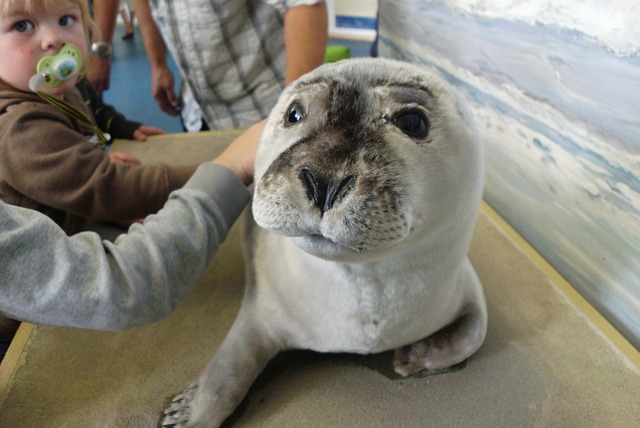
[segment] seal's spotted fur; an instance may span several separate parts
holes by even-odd
[[[191,426],[218,426],[233,410],[266,363],[282,349],[299,348],[320,351],[370,353],[396,349],[394,367],[403,376],[428,368],[444,368],[466,359],[481,346],[486,330],[486,310],[481,286],[466,256],[482,190],[482,150],[465,116],[444,83],[417,66],[381,59],[360,59],[326,65],[296,81],[283,94],[271,115],[259,147],[256,164],[256,186],[252,209],[255,222],[248,218],[244,249],[247,262],[247,288],[241,311],[217,354],[186,396],[173,403],[164,423]]]

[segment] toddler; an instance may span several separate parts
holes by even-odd
[[[69,234],[84,230],[87,220],[124,222],[144,217],[161,209],[171,191],[182,186],[195,170],[196,166],[141,165],[134,157],[122,154],[111,157],[101,148],[105,138],[96,125],[94,116],[84,103],[76,84],[88,51],[90,31],[95,31],[86,0],[0,0],[0,142],[0,199],[7,203],[37,210],[47,214]],[[142,125],[136,130],[142,130],[142,140],[147,136]],[[72,59],[70,67],[65,63]]]

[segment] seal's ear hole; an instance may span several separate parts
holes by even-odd
[[[403,111],[399,113],[394,117],[393,122],[402,132],[409,136],[416,138],[425,138],[428,134],[429,128],[428,121],[423,112],[416,110],[409,110],[407,111]]]
[[[300,122],[304,120],[306,116],[304,109],[298,101],[294,101],[289,107],[285,116],[285,121],[287,125],[292,125],[296,123]]]

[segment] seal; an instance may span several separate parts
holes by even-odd
[[[245,295],[238,316],[220,348],[197,381],[175,399],[164,415],[163,426],[218,426],[230,415],[268,361],[282,350],[295,348],[326,352],[374,353],[395,349],[394,371],[406,376],[422,370],[446,368],[467,359],[481,346],[487,331],[487,311],[481,284],[467,256],[483,187],[484,164],[482,148],[466,111],[444,82],[417,65],[389,60],[368,58],[347,60],[322,66],[297,80],[284,91],[268,120],[256,154],[254,198],[245,223],[243,249],[247,267]]]

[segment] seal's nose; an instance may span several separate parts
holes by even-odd
[[[307,190],[308,198],[313,201],[314,205],[320,209],[322,214],[332,208],[336,202],[338,202],[348,194],[354,186],[356,179],[355,175],[350,175],[341,180],[328,180],[318,175],[308,168],[301,168],[300,177]]]

